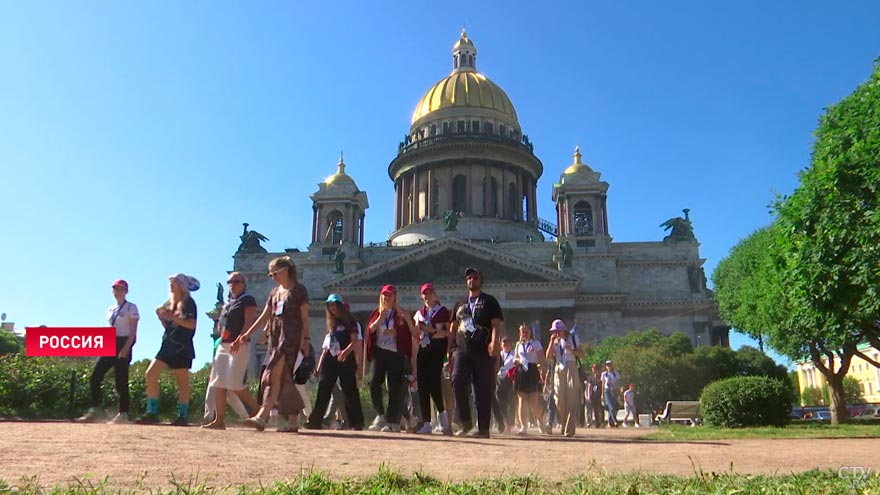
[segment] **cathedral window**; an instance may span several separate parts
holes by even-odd
[[[448,122],[443,122],[442,125],[442,132],[443,134],[447,134],[449,133],[450,123]]]
[[[483,126],[487,134],[494,134],[494,126],[492,122],[485,122]]]
[[[466,131],[465,124],[466,124],[465,121],[461,120],[457,122],[457,132],[459,133],[463,133]]]
[[[466,177],[460,174],[453,177],[452,191],[453,193],[452,210],[456,212],[465,212],[467,204],[467,192]]]
[[[436,124],[431,124],[429,128],[429,132],[430,136],[432,136],[436,135],[437,131],[437,127]]]
[[[514,183],[510,183],[508,187],[508,209],[507,207],[508,214],[512,220],[520,220],[517,216],[517,197],[516,186]]]
[[[472,132],[477,133],[481,132],[480,131],[480,122],[478,121],[472,121],[471,126],[471,128]]]
[[[593,213],[590,204],[585,201],[581,201],[575,204],[573,211],[574,221],[574,231],[575,235],[593,235]]]

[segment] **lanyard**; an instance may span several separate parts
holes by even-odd
[[[480,297],[478,296],[472,300],[472,299],[469,295],[468,300],[468,305],[472,318],[474,315],[474,309],[478,303]]]
[[[389,329],[394,328],[393,325],[394,315],[394,311],[392,310],[389,314],[389,315],[385,320],[385,325],[386,329]]]
[[[111,326],[115,327],[115,323],[120,313],[127,303],[127,300],[124,300],[123,303],[114,310],[111,316],[111,322],[110,320]]]

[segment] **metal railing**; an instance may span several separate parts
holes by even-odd
[[[513,146],[532,154],[534,146],[532,142],[525,136],[521,139],[515,139],[493,134],[488,134],[469,132],[462,133],[454,132],[426,137],[415,141],[405,140],[399,143],[398,150],[398,155],[423,147],[437,144],[453,142],[493,142]]]

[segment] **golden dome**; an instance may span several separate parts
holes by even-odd
[[[481,74],[474,71],[462,70],[454,72],[433,85],[424,95],[418,103],[412,117],[412,124],[431,113],[442,109],[472,107],[494,110],[502,113],[518,124],[517,114],[508,96],[499,86]]]
[[[579,146],[576,146],[574,157],[574,161],[563,173],[563,175],[572,175],[582,173],[594,173],[594,171],[588,166],[582,162],[582,155],[579,150]]]
[[[342,154],[337,165],[338,169],[338,172],[325,179],[325,184],[340,187],[346,187],[350,188],[354,191],[358,191],[357,185],[351,177],[345,173],[345,165]]]

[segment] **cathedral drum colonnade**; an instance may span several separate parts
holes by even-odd
[[[711,291],[706,288],[699,248],[688,213],[662,224],[674,230],[662,240],[638,242],[612,242],[607,201],[609,185],[584,159],[579,147],[552,187],[552,199],[556,206],[555,223],[539,218],[535,191],[545,168],[528,136],[524,133],[510,98],[498,85],[477,71],[477,48],[464,31],[452,49],[452,72],[427,89],[417,104],[408,129],[387,169],[394,192],[393,231],[384,243],[364,243],[364,228],[369,203],[366,192],[359,189],[341,156],[335,173],[321,182],[312,197],[313,224],[309,249],[269,254],[256,240],[246,237],[234,258],[233,270],[242,272],[259,304],[272,286],[265,274],[269,260],[280,255],[291,256],[312,299],[310,310],[313,340],[324,333],[324,301],[329,293],[340,293],[357,316],[364,320],[376,304],[380,288],[387,283],[397,285],[400,304],[415,310],[421,303],[417,290],[423,282],[433,283],[442,301],[449,306],[465,295],[463,269],[475,265],[485,274],[485,290],[497,297],[505,313],[505,333],[513,337],[520,322],[536,324],[540,335],[556,317],[577,326],[580,339],[593,342],[632,330],[658,329],[666,333],[681,331],[690,336],[694,345],[728,345],[728,325],[720,319]],[[261,350],[254,345],[251,375],[255,377]]]

